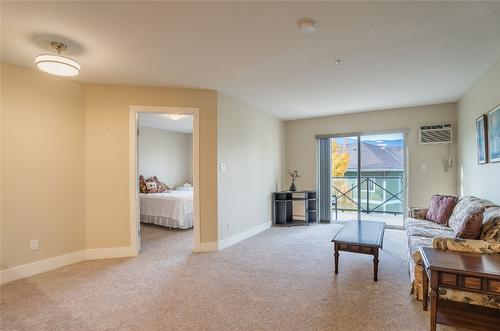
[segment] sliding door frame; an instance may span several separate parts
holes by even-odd
[[[403,134],[403,152],[404,172],[403,176],[405,184],[405,187],[403,195],[403,221],[401,226],[396,226],[386,225],[386,228],[403,229],[405,224],[405,217],[408,213],[408,189],[409,185],[408,174],[408,164],[409,154],[407,141],[408,137],[409,129],[405,128],[401,129],[388,130],[374,131],[366,131],[345,133],[333,134],[321,134],[315,136],[316,140],[330,138],[328,139],[337,138],[357,137],[358,165],[357,173],[358,185],[358,206],[357,210],[358,220],[361,220],[361,204],[359,200],[361,199],[361,187],[360,183],[361,177],[361,136],[378,135],[399,133]],[[318,182],[316,187],[319,187],[320,176],[318,174],[317,178]],[[336,220],[332,223],[338,223],[342,224],[342,222]],[[320,156],[318,154],[317,161],[318,162]]]

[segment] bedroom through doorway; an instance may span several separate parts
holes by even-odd
[[[196,210],[195,187],[197,180],[197,137],[195,121],[196,113],[190,113],[188,109],[165,109],[169,112],[162,112],[162,107],[138,107],[134,113],[136,131],[135,148],[135,191],[133,200],[135,220],[136,245],[138,254],[142,251],[153,249],[173,249],[183,251],[196,249],[199,239],[196,227],[198,211]]]

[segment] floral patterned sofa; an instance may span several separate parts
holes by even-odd
[[[405,223],[408,251],[408,260],[412,285],[411,292],[416,299],[422,300],[422,258],[419,251],[419,246],[429,246],[437,249],[490,254],[500,254],[500,207],[495,205],[488,201],[470,196],[459,198],[448,221],[448,227],[424,219],[428,209],[412,209]],[[463,219],[464,214],[474,208],[484,208],[482,229],[479,239],[456,239],[452,228],[459,219]],[[476,293],[442,289],[440,293],[440,298],[500,309],[500,298]]]

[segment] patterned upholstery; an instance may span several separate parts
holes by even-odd
[[[479,239],[486,240],[494,240],[500,242],[500,207],[494,207],[486,208],[483,217],[483,226],[481,234]]]
[[[476,253],[491,254],[500,254],[500,242],[492,240],[487,241],[485,240],[461,239],[459,238],[447,238],[437,237],[432,240],[432,247],[442,250],[450,250],[455,251]]]
[[[450,228],[424,219],[424,209],[413,209],[410,213],[411,217],[406,219],[405,223],[408,251],[408,260],[412,284],[411,292],[416,299],[422,300],[422,258],[419,251],[419,246],[427,246],[442,249],[489,254],[500,254],[500,207],[494,206],[491,202],[474,197],[463,197],[458,202],[449,219]],[[500,298],[484,294],[446,289],[440,289],[440,295],[444,299],[500,309]],[[462,221],[468,218],[469,213],[478,208],[485,208],[480,240],[464,239],[455,238],[452,226],[460,226]]]
[[[160,193],[165,192],[170,190],[168,186],[164,183],[160,181],[157,177],[158,176],[153,176],[147,179],[146,178],[146,182],[153,182],[156,184],[156,188],[152,189],[148,189],[148,192],[146,193]]]
[[[142,175],[140,175],[139,178],[139,187],[140,193],[147,193],[148,191],[146,181]]]
[[[427,208],[412,208],[410,211],[410,215],[408,215],[412,218],[423,220],[424,220],[428,210]]]
[[[494,206],[491,202],[474,197],[467,196],[460,199],[456,205],[449,219],[448,226],[454,230],[455,230],[464,222],[468,219],[469,215],[477,212],[477,210]]]

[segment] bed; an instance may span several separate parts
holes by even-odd
[[[193,226],[193,191],[169,191],[171,192],[159,193],[143,193],[139,194],[140,204],[140,222],[159,225],[171,228],[187,229]]]

